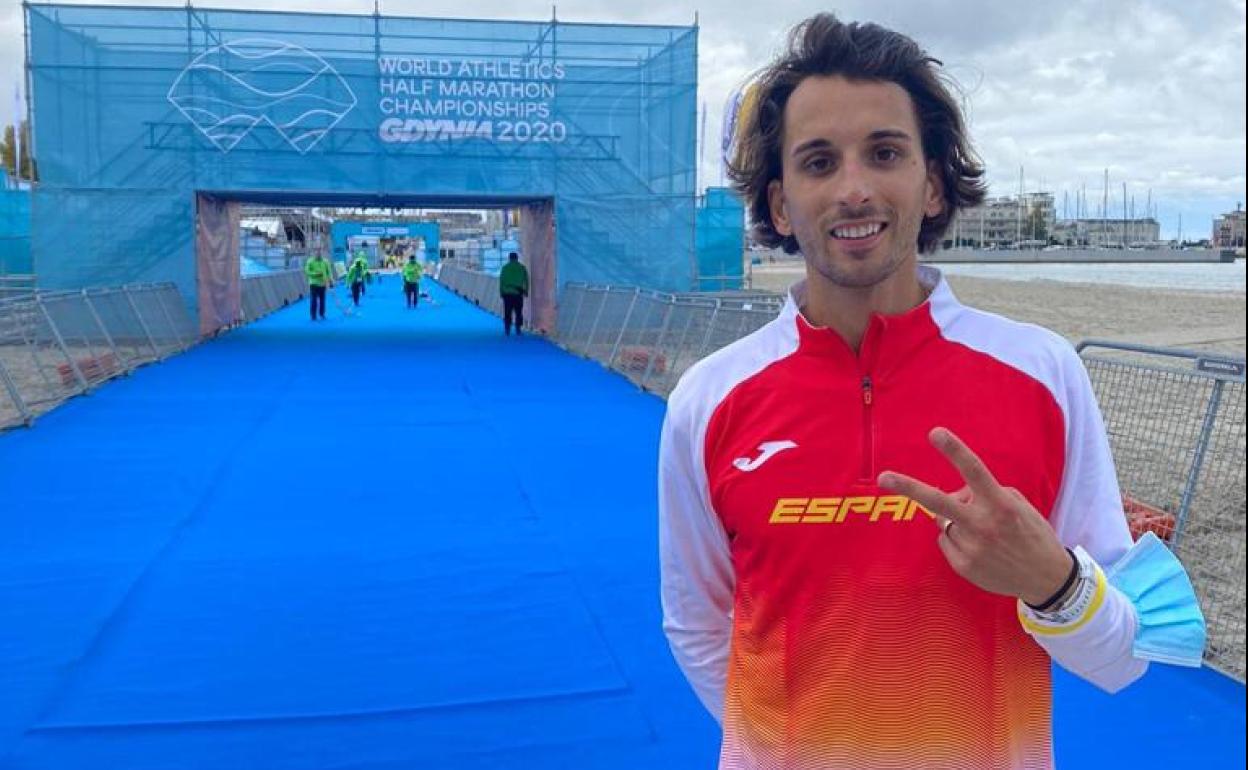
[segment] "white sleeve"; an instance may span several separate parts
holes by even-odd
[[[1064,392],[1059,394],[1066,420],[1066,458],[1059,498],[1050,519],[1060,541],[1069,548],[1081,547],[1096,564],[1108,566],[1119,560],[1132,546],[1105,426],[1084,366],[1074,350],[1063,350],[1060,381]],[[1117,692],[1144,674],[1148,662],[1133,656],[1133,645],[1138,622],[1135,609],[1125,594],[1104,581],[1102,598],[1088,607],[1087,613],[1064,624],[1046,626],[1041,617],[1019,602],[1025,627],[1050,656],[1065,668],[1108,692]]]
[[[663,627],[675,659],[699,698],[715,718],[721,723],[732,620],[734,577],[727,536],[710,502],[702,449],[706,425],[699,425],[678,388],[671,396],[662,431],[659,464],[659,538]]]

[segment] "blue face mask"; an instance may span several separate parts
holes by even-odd
[[[1136,610],[1138,622],[1133,648],[1134,657],[1170,664],[1197,667],[1201,665],[1206,641],[1206,625],[1191,583],[1182,564],[1154,533],[1147,531],[1119,561],[1105,571],[1107,579],[1130,599]]]

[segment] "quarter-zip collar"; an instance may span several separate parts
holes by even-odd
[[[905,361],[914,350],[941,333],[932,316],[938,309],[945,318],[960,306],[940,271],[931,266],[919,266],[919,281],[930,292],[926,300],[911,310],[895,315],[873,314],[857,354],[834,329],[812,325],[799,311],[806,298],[806,281],[802,280],[791,287],[782,314],[795,323],[799,340],[799,354],[825,357],[838,366],[854,372],[859,376],[886,373]]]

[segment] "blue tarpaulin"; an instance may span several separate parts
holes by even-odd
[[[568,281],[627,283],[679,291],[689,289],[694,247],[696,65],[697,27],[485,21],[175,8],[34,4],[27,6],[33,104],[42,183],[34,195],[32,249],[41,284],[49,289],[166,280],[177,282],[188,302],[195,302],[193,193],[226,199],[289,205],[422,206],[514,205],[554,200],[559,286]]]

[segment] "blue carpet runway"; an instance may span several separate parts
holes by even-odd
[[[694,698],[671,660],[659,626],[654,499],[656,441],[664,405],[593,363],[573,358],[539,338],[503,338],[500,321],[435,286],[417,310],[405,310],[397,280],[372,285],[359,315],[346,318],[331,300],[328,321],[311,323],[305,302],[71,402],[41,419],[36,427],[0,437],[0,768],[290,768],[711,768],[715,763],[719,731]],[[1244,688],[1213,673],[1157,669],[1141,684],[1112,699],[1064,675],[1058,677],[1058,767],[1244,767]]]

